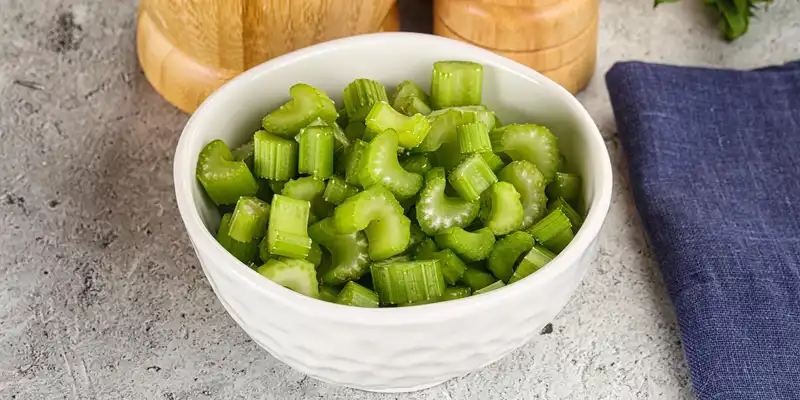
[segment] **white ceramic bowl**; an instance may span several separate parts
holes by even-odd
[[[597,237],[608,211],[612,188],[612,175],[607,148],[593,120],[574,97],[549,79],[526,67],[477,47],[437,36],[408,33],[382,33],[336,40],[303,49],[266,62],[245,72],[211,95],[192,116],[180,137],[174,164],[174,180],[180,213],[205,274],[223,306],[252,339],[279,360],[321,381],[372,391],[400,392],[422,389],[468,373],[494,362],[537,336],[540,330],[561,310],[579,284],[597,249]],[[370,309],[343,306],[305,297],[275,284],[238,261],[215,241],[214,236],[220,216],[194,176],[199,150],[211,140],[221,138],[231,147],[243,143],[259,126],[262,117],[288,99],[288,87],[301,81],[326,90],[340,105],[342,89],[352,80],[362,77],[378,80],[391,90],[402,80],[411,79],[426,89],[430,84],[432,63],[446,59],[475,61],[484,65],[483,102],[505,122],[535,122],[550,127],[559,140],[561,150],[583,177],[583,193],[589,214],[572,243],[548,265],[522,281],[482,295],[449,302],[404,308]]]

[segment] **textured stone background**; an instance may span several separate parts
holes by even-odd
[[[250,341],[222,309],[202,275],[181,224],[173,197],[171,156],[186,116],[159,98],[142,76],[135,56],[135,1],[0,0],[0,375],[0,399],[202,399],[206,398],[329,399],[609,399],[692,398],[691,390],[672,311],[631,200],[603,76],[614,60],[633,59],[711,66],[754,67],[800,57],[800,0],[780,0],[752,26],[750,34],[733,44],[722,42],[697,0],[668,5],[654,12],[650,0],[603,0],[600,28],[600,47],[596,78],[579,98],[591,112],[607,140],[616,171],[616,190],[595,266],[549,332],[490,367],[425,391],[407,395],[370,394],[316,382],[276,361]],[[426,31],[430,25],[424,1],[402,0],[406,29]]]

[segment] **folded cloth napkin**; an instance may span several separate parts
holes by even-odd
[[[637,207],[651,242],[674,305],[695,394],[701,399],[800,399],[800,62],[751,71],[718,70],[627,62],[617,64],[605,75],[621,139],[628,160],[631,185]]]

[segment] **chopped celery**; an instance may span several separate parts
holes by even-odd
[[[564,249],[569,243],[573,237],[572,227],[569,219],[560,207],[551,212],[541,220],[532,226],[528,231],[536,240],[550,250],[557,253]]]
[[[254,133],[254,145],[255,157],[254,164],[255,174],[259,177],[272,180],[283,181],[296,177],[297,171],[298,143],[292,140],[284,139],[261,130]]]
[[[312,241],[310,249],[308,254],[305,260],[311,262],[317,269],[321,265],[323,256],[323,252],[319,244]]]
[[[334,218],[336,229],[343,233],[349,233],[364,230],[368,240],[370,258],[376,261],[388,258],[406,250],[410,240],[410,221],[403,213],[403,209],[394,197],[391,192],[379,185],[375,185],[349,198],[334,210]]]
[[[278,194],[282,193],[282,191],[287,181],[286,181],[270,180],[272,181],[268,181],[269,186],[271,190],[274,194]]]
[[[473,292],[479,290],[492,284],[497,280],[494,276],[480,269],[475,268],[471,267],[467,267],[467,268],[462,276],[460,282],[466,285],[471,288]]]
[[[416,209],[416,217],[421,229],[428,234],[435,234],[452,227],[466,227],[479,215],[479,202],[469,202],[460,198],[449,197],[445,194],[446,182],[444,168],[437,167],[427,172],[425,185],[420,194]]]
[[[410,98],[417,98],[425,104],[429,104],[429,96],[417,85],[413,81],[407,80],[400,83],[392,95],[391,100],[392,106],[399,111],[402,104]]]
[[[462,124],[476,122],[482,122],[487,126],[487,130],[491,132],[495,125],[495,118],[494,113],[490,111],[484,106],[474,106],[452,107],[432,112],[428,116],[431,126],[429,133],[418,147],[413,150],[416,152],[430,152],[436,150],[445,143],[454,143],[458,148],[457,127]]]
[[[433,259],[433,254],[439,250],[433,239],[426,239],[417,247],[414,258],[417,260]]]
[[[252,196],[256,194],[258,187],[255,179],[245,163],[241,161],[234,161],[233,156],[225,143],[220,140],[214,140],[206,145],[200,152],[196,169],[196,176],[213,202],[218,205],[229,204],[235,204],[241,196]]]
[[[424,260],[422,261],[414,261],[371,264],[370,268],[373,281],[373,286],[378,294],[381,304],[401,304],[418,302],[437,298],[442,295],[446,288],[439,260]]]
[[[301,259],[306,258],[310,250],[312,240],[308,237],[307,229],[310,207],[310,201],[294,199],[281,195],[274,195],[267,231],[268,249],[270,254]]]
[[[432,254],[432,259],[436,259],[440,261],[443,275],[446,283],[452,285],[459,281],[467,267],[461,259],[450,249],[446,249]]]
[[[501,236],[519,230],[523,221],[523,208],[520,202],[520,195],[511,183],[504,182],[496,182],[487,190],[483,194],[481,198],[481,207],[480,220],[497,236]]]
[[[461,162],[450,174],[448,178],[449,182],[462,198],[468,201],[474,201],[479,199],[481,194],[493,184],[497,181],[497,177],[492,171],[490,167],[479,154],[473,154]]]
[[[519,193],[524,215],[520,229],[527,229],[540,219],[544,214],[546,210],[547,197],[545,193],[546,181],[535,165],[527,161],[514,161],[510,163],[498,173],[499,180],[506,182],[511,183]]]
[[[411,96],[406,98],[397,106],[395,108],[404,115],[411,116],[418,114],[425,116],[429,115],[432,111],[429,105],[420,98],[415,96]]]
[[[228,233],[231,238],[240,242],[254,242],[265,235],[267,222],[270,212],[270,208],[269,204],[255,197],[250,197],[244,196],[239,198],[232,216],[230,220],[230,225]]]
[[[441,234],[435,237],[436,244],[441,248],[448,248],[454,251],[459,257],[468,262],[480,261],[488,257],[495,243],[495,236],[489,228],[483,228],[473,232],[468,232],[461,228],[455,227],[447,230]]]
[[[503,168],[506,164],[501,157],[491,152],[482,152],[481,155],[490,167],[495,174],[499,173]]]
[[[375,308],[379,307],[379,298],[377,294],[371,290],[360,285],[352,281],[350,281],[344,286],[338,294],[336,299],[336,303],[351,306],[370,308]]]
[[[535,244],[522,260],[513,275],[508,282],[510,284],[515,282],[532,274],[537,271],[556,257],[556,255],[545,248]]]
[[[345,157],[345,179],[347,183],[354,185],[361,185],[359,177],[360,171],[363,170],[363,164],[365,157],[365,155],[369,149],[369,144],[361,140],[356,140],[349,148]]]
[[[491,132],[491,143],[495,152],[503,152],[514,160],[525,160],[534,164],[548,182],[553,179],[560,165],[560,157],[556,138],[547,127],[533,124],[510,124]]]
[[[418,192],[422,186],[423,180],[421,175],[405,171],[399,163],[397,156],[398,140],[396,133],[390,129],[376,136],[368,146],[367,150],[363,155],[362,168],[359,174],[359,182],[365,189],[373,185],[380,184],[398,196],[403,198],[412,196]]]
[[[334,176],[329,179],[323,195],[324,200],[332,204],[339,205],[346,199],[354,195],[359,192],[359,188],[353,185],[346,183],[344,179],[336,176]]]
[[[477,105],[481,104],[483,73],[483,66],[477,63],[464,61],[441,61],[434,63],[433,67],[431,89],[431,101],[433,108],[438,109],[455,106]]]
[[[271,201],[273,194],[274,194],[271,187],[270,181],[263,179],[258,178],[257,181],[258,189],[255,196],[260,199],[266,202]]]
[[[455,300],[461,298],[469,297],[472,292],[471,288],[464,286],[450,286],[445,289],[444,293],[440,296],[439,300],[444,301]]]
[[[521,231],[516,231],[498,240],[490,253],[487,263],[487,267],[495,277],[505,282],[509,282],[514,272],[514,268],[517,261],[523,254],[531,250],[534,245],[534,239],[528,234]]]
[[[414,154],[406,157],[400,162],[403,169],[409,172],[419,174],[423,176],[433,167],[430,158],[427,154]]]
[[[492,152],[491,143],[487,126],[482,121],[477,121],[475,122],[467,123],[457,126],[457,134],[460,150],[462,154]]]
[[[336,302],[340,290],[334,287],[323,285],[319,286],[319,298],[324,301],[334,303]]]
[[[257,272],[261,275],[280,285],[307,296],[315,298],[319,298],[319,288],[316,276],[316,271],[314,265],[308,261],[288,258],[282,258],[278,259],[270,259],[265,264],[258,268]]]
[[[321,118],[328,122],[335,122],[338,116],[334,102],[323,91],[303,83],[298,83],[290,88],[291,100],[266,116],[262,121],[262,126],[267,132],[287,138],[291,138],[317,118]]]
[[[334,147],[334,131],[332,127],[328,126],[309,126],[302,129],[295,139],[299,142],[298,172],[302,174],[307,174],[319,179],[327,179],[332,175],[333,171]]]
[[[556,209],[560,209],[568,218],[572,226],[573,233],[577,233],[578,230],[583,223],[583,219],[579,213],[566,202],[563,198],[559,197],[548,205],[548,211],[552,211]]]
[[[368,129],[377,133],[380,133],[390,129],[397,133],[399,145],[408,149],[416,147],[421,143],[430,130],[430,123],[424,115],[420,114],[416,114],[410,117],[402,114],[395,110],[387,102],[380,102],[375,104],[367,116],[365,122]]]
[[[216,236],[216,240],[235,257],[245,264],[252,262],[255,258],[258,250],[258,243],[257,239],[247,242],[240,242],[230,237],[228,233],[230,226],[230,221],[233,213],[228,213],[223,215]]]
[[[348,139],[352,142],[358,139],[362,139],[365,133],[366,127],[365,123],[362,121],[352,121],[346,126],[345,130],[345,134]]]
[[[330,265],[320,267],[318,276],[321,283],[326,285],[337,286],[353,280],[359,280],[368,270],[369,259],[368,254],[368,243],[363,232],[344,234],[336,230],[333,218],[326,218],[308,227],[308,233],[313,241],[326,249],[330,254]]]
[[[444,143],[433,153],[437,166],[445,168],[449,172],[458,166],[462,161],[468,157],[468,154],[463,154],[462,155],[458,141]]]
[[[553,181],[548,185],[546,190],[549,198],[553,199],[561,197],[568,203],[573,205],[576,204],[579,198],[581,190],[581,179],[579,175],[571,173],[556,172]]]
[[[282,195],[290,198],[309,201],[311,208],[309,214],[309,223],[316,222],[318,219],[326,217],[329,213],[328,206],[324,201],[322,197],[326,187],[325,181],[308,176],[287,181],[281,192]]]
[[[410,227],[410,238],[408,246],[409,249],[412,249],[419,245],[423,242],[428,239],[428,236],[421,230],[417,224],[412,224]]]
[[[378,82],[368,79],[356,79],[347,86],[344,90],[344,104],[348,114],[349,121],[364,121],[367,115],[376,103],[383,101],[388,101],[386,91],[384,86]]]
[[[477,295],[501,288],[505,285],[503,281],[499,280],[489,285],[475,291],[474,291],[472,295]]]
[[[231,153],[234,161],[241,161],[245,163],[251,171],[253,170],[254,150],[254,144],[252,140],[251,140],[246,143],[240,146],[235,149],[231,150]]]
[[[272,258],[273,258],[269,251],[268,239],[265,236],[263,239],[259,241],[258,246],[258,252],[259,258],[261,261],[263,263],[267,261]]]

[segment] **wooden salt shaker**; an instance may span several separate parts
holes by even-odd
[[[599,0],[434,0],[434,34],[456,39],[480,46],[528,66],[556,81],[573,93],[580,91],[587,85],[594,71],[597,47],[598,16]]]
[[[161,95],[185,112],[192,113],[208,95],[231,78],[248,69],[271,58],[317,43],[358,34],[399,30],[399,15],[395,0],[140,0],[137,33],[137,49],[140,63],[148,80]]]

